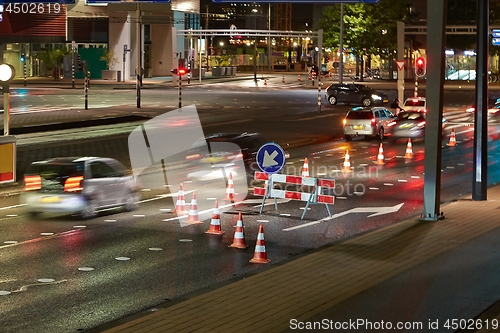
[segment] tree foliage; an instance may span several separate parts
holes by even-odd
[[[397,48],[397,21],[409,22],[413,16],[410,11],[410,6],[406,0],[381,0],[376,4],[345,4],[343,20],[344,24],[344,47],[357,56],[369,54],[379,55],[386,58]],[[325,45],[338,48],[340,43],[340,3],[336,5],[325,7],[320,25],[324,32]]]

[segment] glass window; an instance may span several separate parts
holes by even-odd
[[[90,165],[91,177],[94,178],[104,178],[113,176],[116,174],[115,170],[105,163],[101,162],[92,162]]]

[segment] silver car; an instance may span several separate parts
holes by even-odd
[[[343,123],[344,136],[346,140],[351,140],[353,136],[358,136],[362,135],[367,136],[374,136],[380,140],[384,138],[389,123],[395,119],[396,119],[392,112],[383,107],[363,108],[360,107],[351,109],[344,118]]]
[[[64,157],[62,158],[53,158],[32,163],[24,175],[24,190],[21,194],[21,203],[26,205],[25,209],[32,217],[44,212],[76,214],[85,219],[96,216],[98,211],[107,208],[122,207],[129,212],[137,207],[140,196],[140,186],[135,180],[130,171],[119,162],[110,158],[86,157]]]

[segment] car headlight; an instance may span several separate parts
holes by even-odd
[[[373,100],[381,100],[382,98],[381,96],[374,94],[372,94],[371,97]]]

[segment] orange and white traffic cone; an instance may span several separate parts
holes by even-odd
[[[267,259],[267,256],[265,246],[263,227],[262,224],[259,226],[259,230],[258,234],[254,253],[254,257],[250,260],[250,263],[269,263],[271,259]]]
[[[301,82],[301,77],[299,73],[298,76],[298,82]]]
[[[446,145],[451,146],[456,146],[457,143],[456,142],[455,132],[454,128],[452,128],[451,133],[450,140],[448,144]]]
[[[283,75],[282,78],[282,83],[285,83],[285,79]]]
[[[176,214],[179,216],[188,215],[189,213],[186,208],[185,198],[184,194],[183,185],[181,182],[179,189],[176,205],[174,212]]]
[[[412,147],[411,139],[409,137],[404,158],[408,159],[413,158],[413,154]]]
[[[187,223],[192,224],[203,224],[203,222],[199,220],[197,205],[196,194],[196,192],[193,192],[192,199],[190,205],[189,215],[187,221]]]
[[[350,160],[350,156],[347,149],[342,167],[342,172],[352,172]]]
[[[232,173],[229,173],[228,182],[226,190],[226,194],[223,200],[225,201],[229,201],[234,202],[234,194],[235,196],[234,188],[234,184],[232,176]]]
[[[267,79],[264,79],[264,86],[267,86]]]
[[[304,177],[309,177],[310,175],[309,176],[308,160],[306,157],[304,160],[304,164],[302,169],[302,173],[301,176]]]
[[[216,199],[215,204],[215,208],[214,206],[211,222],[209,228],[210,229],[204,233],[220,235],[225,233],[221,230],[220,211],[218,206],[218,202]]]
[[[377,159],[374,163],[378,165],[383,165],[385,164],[385,160],[384,156],[383,147],[382,143],[380,143],[379,150],[377,157]]]
[[[312,77],[309,73],[308,78],[307,80],[311,81],[312,79]]]
[[[242,214],[240,211],[238,218],[236,227],[234,235],[233,242],[229,247],[233,247],[237,248],[244,249],[248,247],[248,245],[246,245],[245,240],[243,228]]]

